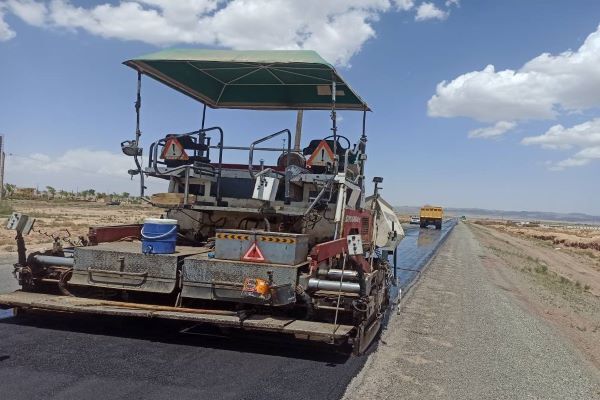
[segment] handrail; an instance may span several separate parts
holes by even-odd
[[[250,175],[254,180],[255,176],[253,169],[253,155],[256,145],[271,139],[282,134],[287,133],[288,140],[287,141],[287,159],[285,173],[285,204],[290,204],[290,197],[289,193],[290,187],[290,176],[289,171],[287,167],[290,165],[291,143],[291,133],[289,129],[285,129],[264,137],[255,141],[250,145],[249,156],[249,163],[248,167]]]

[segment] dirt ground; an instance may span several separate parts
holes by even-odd
[[[596,295],[600,296],[600,251],[593,248],[582,248],[585,243],[600,243],[600,231],[594,230],[583,230],[560,228],[541,228],[537,227],[527,228],[508,226],[504,224],[494,224],[477,222],[472,226],[481,228],[489,233],[493,229],[493,235],[502,241],[508,242],[516,251],[524,254],[531,259],[530,261],[540,264],[540,268],[547,267],[550,271]],[[570,246],[565,246],[565,243],[570,243]]]
[[[34,250],[51,247],[53,242],[52,235],[77,242],[80,236],[87,236],[89,226],[98,225],[113,225],[133,223],[141,223],[146,217],[159,217],[164,210],[146,204],[138,205],[128,205],[108,206],[103,203],[81,202],[61,202],[30,200],[20,200],[9,203],[14,211],[26,214],[36,219],[33,231],[26,239],[27,249]],[[15,232],[4,229],[7,218],[3,218],[0,233],[0,254],[16,252]]]
[[[600,227],[589,225],[580,225],[558,224],[553,225],[541,223],[537,224],[520,226],[512,222],[493,220],[475,220],[475,224],[488,226],[503,232],[522,237],[536,239],[550,246],[581,250],[589,250],[582,252],[600,260]]]
[[[482,246],[490,251],[483,259],[483,264],[500,280],[504,282],[505,289],[513,293],[521,302],[524,307],[554,325],[577,346],[580,350],[596,367],[600,369],[600,270],[597,257],[575,249],[559,248],[549,245],[543,240],[528,237],[519,233],[503,231],[493,227],[474,224],[468,224]]]

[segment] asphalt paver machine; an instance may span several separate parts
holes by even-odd
[[[364,351],[379,331],[385,314],[396,297],[394,269],[388,261],[404,234],[391,206],[379,196],[381,178],[374,178],[374,192],[366,196],[365,164],[367,160],[365,120],[369,107],[332,67],[314,51],[237,51],[184,49],[163,51],[124,62],[137,72],[138,86],[136,108],[137,124],[135,138],[120,143],[124,154],[133,158],[136,167],[128,172],[139,179],[142,198],[147,178],[165,179],[169,192],[154,194],[149,200],[162,209],[164,222],[175,221],[165,234],[147,235],[142,225],[91,226],[89,237],[78,246],[55,246],[51,251],[26,253],[24,238],[35,222],[26,215],[14,214],[8,227],[17,231],[19,258],[14,271],[22,290],[0,296],[3,306],[88,313],[183,320],[245,330],[269,331],[334,344],[351,344],[358,355]],[[147,76],[204,104],[200,129],[185,133],[169,134],[150,144],[147,155],[142,149],[140,123],[142,76]],[[284,129],[250,138],[244,145],[229,145],[227,133],[218,126],[205,127],[206,109],[291,110],[299,112],[295,131]],[[329,110],[332,124],[323,129],[327,134],[302,146],[301,129],[303,111]],[[356,144],[338,131],[336,112],[346,109],[362,113],[362,129]],[[175,242],[175,252],[156,251],[168,233]],[[248,163],[228,163],[228,154],[238,152]],[[268,155],[258,160],[257,153]]]

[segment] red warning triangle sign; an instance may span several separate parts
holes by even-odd
[[[313,152],[307,162],[307,166],[327,166],[327,164],[333,164],[334,160],[334,156],[333,152],[328,144],[325,140],[322,140]]]
[[[189,158],[183,147],[179,141],[174,137],[170,137],[167,141],[165,145],[161,154],[161,158],[167,160],[188,160]]]
[[[259,262],[263,262],[266,261],[256,242],[255,241],[242,258],[243,261]]]

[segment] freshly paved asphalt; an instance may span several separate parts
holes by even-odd
[[[349,382],[361,369],[368,357],[352,357],[328,348],[311,346],[289,341],[267,341],[261,336],[239,335],[231,336],[182,334],[179,330],[188,326],[180,323],[92,316],[79,316],[29,312],[16,317],[0,320],[0,398],[11,399],[186,399],[337,399],[342,396]],[[450,223],[441,232],[410,227],[398,253],[399,276],[403,286],[420,273],[411,270],[419,269],[429,260],[441,238],[449,231]],[[13,259],[5,257],[0,259],[0,291],[7,292],[16,288],[11,272]]]

